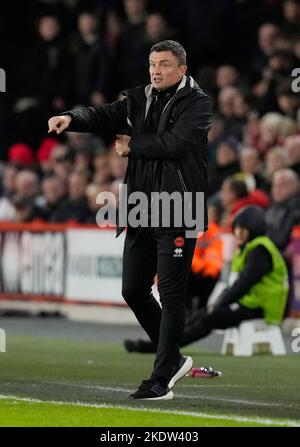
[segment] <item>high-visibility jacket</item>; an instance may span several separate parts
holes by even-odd
[[[200,274],[205,277],[209,277],[216,278],[219,274],[222,268],[223,264],[223,243],[219,226],[213,222],[208,224],[208,230],[201,236],[197,240],[191,267],[193,274]]]

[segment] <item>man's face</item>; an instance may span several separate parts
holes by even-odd
[[[286,201],[295,196],[297,191],[297,187],[296,182],[292,179],[284,175],[277,171],[273,177],[272,182],[271,194],[272,198],[275,203],[282,203]]]
[[[164,51],[158,52],[154,51],[150,54],[149,61],[149,69],[151,84],[158,90],[164,90],[174,85],[183,77],[187,70],[187,65],[180,65],[178,60],[171,51]]]

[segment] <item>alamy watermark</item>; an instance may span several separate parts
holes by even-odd
[[[4,69],[0,68],[0,92],[5,93],[6,91],[6,73]]]
[[[295,337],[291,344],[291,348],[294,353],[299,353],[300,351],[300,327],[296,328],[294,328],[291,333],[292,337]]]
[[[0,328],[0,352],[6,352],[6,333],[4,329]]]
[[[150,197],[145,193],[141,191],[135,191],[129,194],[127,190],[127,184],[119,184],[119,204],[117,213],[117,208],[115,195],[111,192],[107,191],[99,193],[95,202],[101,206],[96,215],[96,221],[98,226],[108,226],[112,224],[124,227],[128,225],[134,228],[140,227],[163,228],[185,228],[185,232],[186,238],[196,238],[199,232],[204,231],[204,192],[198,192],[194,193],[187,191],[180,192],[176,191],[169,193],[165,191],[159,192],[151,192]]]
[[[299,93],[300,91],[300,68],[294,68],[292,71],[291,75],[295,78],[292,82],[291,87],[292,91],[295,93]]]

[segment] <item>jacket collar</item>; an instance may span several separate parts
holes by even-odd
[[[165,111],[165,109],[173,98],[177,97],[176,98],[187,95],[196,84],[192,77],[184,75],[179,85],[178,86],[174,96],[171,98],[164,108]],[[153,88],[152,84],[148,84],[144,89],[145,94],[146,98],[145,117],[146,118],[150,105],[152,101],[152,96]]]

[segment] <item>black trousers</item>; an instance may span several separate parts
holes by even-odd
[[[188,320],[182,335],[180,346],[184,346],[196,341],[207,336],[213,329],[225,329],[238,326],[243,321],[259,318],[263,318],[263,313],[262,309],[249,309],[237,303],[233,306],[226,305],[216,308],[211,313],[207,313],[206,309],[201,309],[195,312],[192,317]]]
[[[187,284],[196,241],[196,238],[185,238],[185,230],[171,231],[161,230],[153,228],[133,228],[129,227],[126,235],[123,256],[122,295],[134,313],[137,319],[149,337],[156,351],[156,357],[151,378],[156,378],[165,383],[169,381],[180,358],[180,341],[185,324]],[[158,276],[158,289],[160,296],[161,307],[152,294],[151,290],[156,272]]]

